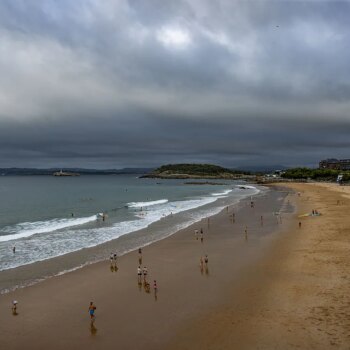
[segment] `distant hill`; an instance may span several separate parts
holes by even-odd
[[[169,165],[164,165],[154,170],[150,173],[141,177],[152,178],[159,178],[168,179],[172,178],[179,179],[212,178],[217,179],[235,179],[245,177],[250,174],[249,173],[236,170],[232,170],[215,165],[207,164],[167,164]]]
[[[53,173],[61,171],[71,173],[76,173],[82,175],[113,175],[130,174],[134,174],[139,175],[148,173],[154,169],[150,168],[134,168],[112,169],[107,169],[103,170],[97,169],[70,168],[51,168],[47,169],[27,168],[0,168],[0,175],[5,176],[17,175],[18,176],[43,175],[53,175]]]
[[[283,170],[281,171],[288,169],[285,165],[277,164],[273,165],[261,165],[241,166],[240,169],[242,169],[248,172],[255,173],[261,173],[265,174],[268,173],[272,173],[277,170]]]

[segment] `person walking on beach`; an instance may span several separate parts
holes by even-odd
[[[12,311],[13,315],[17,315],[17,306],[18,302],[17,300],[13,300],[12,305]]]
[[[90,305],[88,310],[90,317],[91,322],[92,324],[95,320],[95,313],[96,307],[91,300]]]
[[[195,237],[197,241],[198,239],[198,235],[199,231],[197,229],[193,232],[195,232]]]
[[[138,251],[138,255],[139,265],[143,264],[142,263],[142,248],[139,248]]]
[[[117,255],[115,252],[113,255],[114,268],[116,272],[118,268],[117,267]]]
[[[200,234],[201,243],[203,243],[204,237],[204,233],[202,228],[201,227]]]
[[[156,280],[155,279],[153,283],[154,295],[154,296],[157,301],[157,295],[158,289]]]
[[[299,228],[300,230],[302,223],[301,225],[301,221],[299,221]]]
[[[146,266],[143,267],[143,272],[144,282],[148,281],[147,280],[147,277],[148,271]]]
[[[110,267],[112,272],[114,268],[113,267],[114,257],[113,253],[110,253]]]
[[[142,283],[142,271],[140,265],[137,269],[138,281],[139,284]]]
[[[205,265],[205,274],[208,275],[209,275],[208,260],[208,255],[205,255],[204,261]]]

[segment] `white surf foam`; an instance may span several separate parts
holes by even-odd
[[[39,235],[34,235],[26,240],[18,240],[16,243],[16,249],[22,253],[14,259],[5,259],[0,266],[0,271],[28,264],[39,261],[42,261],[86,248],[93,247],[104,243],[130,233],[146,228],[153,223],[166,218],[167,216],[209,204],[216,201],[219,197],[205,197],[201,198],[172,202],[152,207],[143,215],[137,211],[134,220],[120,222],[116,223],[109,227],[100,227],[59,231],[54,231],[49,234]],[[11,249],[8,247],[3,251],[7,254],[12,255]]]
[[[212,211],[220,210],[220,208],[209,208],[204,206],[218,200],[225,197],[220,192],[220,196],[209,196],[170,202],[166,199],[155,201],[127,203],[130,205],[139,205],[132,208],[137,208],[152,203],[143,214],[139,211],[133,212],[134,219],[115,223],[110,226],[103,226],[97,225],[90,228],[71,228],[71,226],[79,225],[96,219],[96,215],[86,218],[77,219],[77,218],[47,221],[41,226],[42,222],[37,223],[35,228],[28,226],[28,223],[24,223],[22,228],[13,234],[10,233],[6,236],[1,237],[4,244],[0,245],[0,271],[33,263],[38,261],[42,261],[86,248],[93,247],[115,239],[127,234],[146,228],[153,223],[160,220],[164,220],[171,215],[190,210],[196,210],[196,212],[189,212],[184,221],[179,227],[189,225],[189,222],[194,222],[207,215]],[[4,240],[17,239],[16,244],[16,249],[22,253],[16,255],[15,260],[10,245]],[[236,200],[260,192],[254,187],[255,191],[249,190],[246,194],[243,190]],[[59,229],[68,227],[68,229],[58,231]],[[39,230],[45,234],[36,234]],[[174,233],[167,231],[164,235]],[[18,239],[24,237],[30,237],[22,240]],[[195,209],[203,206],[199,211]],[[50,231],[50,235],[45,233]],[[152,234],[149,239],[152,240]]]
[[[92,215],[94,216],[80,218],[56,219],[45,221],[30,222],[20,223],[13,226],[9,226],[5,228],[1,231],[8,234],[0,237],[0,242],[4,242],[13,240],[17,240],[23,238],[27,238],[36,234],[43,233],[47,233],[66,228],[82,225],[96,220],[98,215]]]
[[[160,200],[151,201],[139,202],[133,202],[127,203],[127,207],[132,208],[136,208],[147,207],[162,204],[164,204],[168,202],[168,199],[162,199]]]
[[[230,193],[231,192],[233,191],[229,189],[230,190],[226,190],[222,192],[218,193],[211,193],[212,196],[224,196]]]
[[[256,190],[260,192],[260,190],[258,190],[255,186],[245,185],[238,185],[237,187],[241,189],[252,189]]]

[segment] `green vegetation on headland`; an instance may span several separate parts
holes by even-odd
[[[208,164],[167,164],[169,165],[164,165],[156,169],[150,173],[141,177],[151,178],[176,179],[197,179],[201,178],[222,179],[234,179],[245,178],[250,175],[248,172],[233,170],[214,165]]]
[[[292,179],[297,180],[302,179],[306,180],[309,179],[323,181],[333,181],[337,180],[338,175],[343,174],[343,181],[350,181],[350,171],[346,171],[331,169],[321,169],[299,168],[294,168],[292,169],[288,169],[280,176],[286,179]]]

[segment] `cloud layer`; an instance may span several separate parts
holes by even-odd
[[[148,1],[46,0],[38,1],[4,0],[0,4],[0,159],[1,166],[72,166],[95,167],[154,166],[165,162],[206,161],[234,167],[255,164],[313,165],[323,157],[349,157],[350,135],[350,23],[348,19],[350,4],[344,1],[215,1],[192,0],[171,2],[159,0]]]

